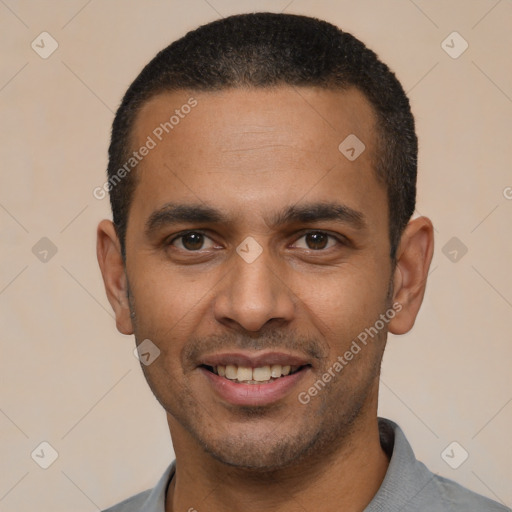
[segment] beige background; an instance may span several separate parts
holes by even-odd
[[[419,457],[433,470],[512,507],[512,382],[510,366],[512,355],[512,187],[511,161],[512,75],[509,52],[512,47],[512,3],[508,0],[265,1],[235,0],[145,1],[26,1],[0,0],[0,41],[3,53],[0,68],[1,169],[0,210],[1,261],[0,272],[1,351],[0,368],[0,511],[95,511],[154,484],[173,456],[163,412],[148,389],[133,353],[134,339],[117,333],[95,258],[95,229],[99,220],[110,215],[107,199],[95,200],[91,191],[105,181],[106,154],[112,117],[124,91],[142,67],[158,50],[197,25],[231,14],[259,10],[308,14],[327,19],[364,40],[394,69],[410,96],[421,140],[418,211],[431,217],[436,227],[436,250],[424,305],[414,330],[404,337],[391,337],[383,368],[380,414],[400,423]],[[42,59],[30,46],[42,31],[48,31],[60,46],[48,59]],[[469,458],[457,469],[452,469],[440,455],[453,440],[469,452]],[[42,441],[48,441],[60,455],[45,471],[30,456]],[[440,43],[455,30],[470,44],[458,59],[448,56]],[[443,252],[444,245],[456,236],[469,251],[454,264]],[[56,254],[42,263],[31,249],[44,236],[58,248]]]

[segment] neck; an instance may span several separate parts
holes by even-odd
[[[298,463],[293,467],[277,470],[270,473],[256,473],[234,468],[216,460],[191,441],[189,435],[170,419],[171,430],[176,454],[176,472],[168,489],[166,503],[166,512],[175,512],[181,510],[219,512],[227,510],[243,510],[247,512],[260,512],[265,509],[277,512],[288,512],[296,509],[352,512],[364,510],[378,490],[385,476],[389,461],[381,446],[376,413],[370,419],[361,418],[339,446],[333,446],[309,456],[307,460]]]

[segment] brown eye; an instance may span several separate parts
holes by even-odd
[[[327,249],[331,247],[336,244],[336,240],[333,236],[321,231],[314,231],[307,233],[301,237],[295,242],[294,246],[302,249],[315,250],[320,250]]]
[[[323,249],[327,246],[328,240],[328,236],[324,233],[317,232],[313,232],[306,235],[306,243],[309,248],[315,250]]]
[[[188,250],[200,250],[204,243],[204,235],[197,233],[189,233],[183,237],[183,241],[182,242],[184,247]]]
[[[197,251],[203,249],[205,244],[205,241],[210,239],[203,234],[198,232],[190,232],[179,236],[172,241],[172,245],[184,250],[189,251]]]

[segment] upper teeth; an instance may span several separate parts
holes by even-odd
[[[278,365],[277,364],[253,368],[234,365],[219,365],[214,367],[214,371],[220,376],[225,377],[231,380],[246,381],[254,381],[261,382],[287,375],[299,368],[298,366],[282,365]]]

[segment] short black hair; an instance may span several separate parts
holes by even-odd
[[[136,117],[142,105],[157,94],[167,91],[215,91],[232,88],[264,88],[283,85],[317,87],[338,90],[354,87],[362,92],[374,110],[377,129],[377,144],[374,162],[376,175],[387,188],[391,257],[394,261],[401,235],[415,209],[418,142],[409,101],[395,74],[376,55],[354,36],[323,20],[297,15],[259,12],[232,16],[209,23],[191,31],[159,52],[144,68],[128,89],[115,116],[109,150],[108,177],[110,197],[114,224],[121,244],[123,260],[126,256],[125,239],[129,210],[137,180],[136,173],[129,173],[121,180],[111,181],[131,156],[132,147],[131,138]]]

